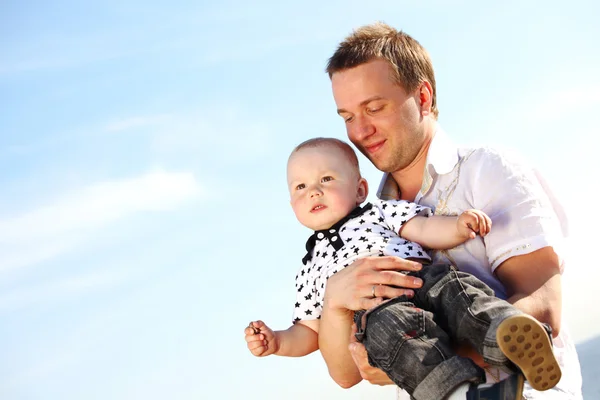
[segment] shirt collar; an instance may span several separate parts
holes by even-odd
[[[416,201],[430,189],[433,180],[436,175],[442,175],[451,172],[459,160],[458,153],[458,149],[438,123],[436,124],[436,131],[429,148],[427,156],[427,160],[424,172],[422,186],[417,196]],[[396,199],[400,199],[400,192],[397,184],[390,173],[384,173],[377,192],[377,197],[384,200]]]
[[[307,253],[302,260],[303,264],[306,265],[312,258],[312,253],[316,244],[322,240],[327,239],[336,251],[342,248],[344,244],[343,239],[340,237],[339,232],[340,228],[349,220],[357,217],[363,214],[372,208],[372,203],[367,203],[364,207],[359,206],[355,207],[347,216],[343,218],[328,229],[318,230],[313,233],[306,242],[306,246]]]

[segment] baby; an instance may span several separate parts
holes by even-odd
[[[446,398],[475,399],[520,399],[524,376],[536,390],[546,390],[556,385],[562,375],[552,351],[549,328],[505,301],[496,297],[490,288],[473,276],[456,270],[453,266],[442,264],[429,265],[431,260],[425,249],[449,249],[490,231],[492,223],[486,214],[478,210],[466,210],[459,216],[434,216],[430,208],[402,200],[378,201],[361,206],[368,196],[368,183],[361,176],[355,152],[346,142],[330,138],[317,138],[306,141],[295,148],[288,159],[287,176],[292,208],[300,223],[315,231],[306,244],[307,253],[296,279],[297,298],[294,310],[293,325],[286,330],[274,331],[261,321],[253,321],[245,330],[247,346],[253,355],[261,357],[273,354],[284,356],[304,356],[318,349],[319,322],[327,279],[359,258],[373,256],[397,256],[420,262],[425,265],[420,271],[408,273],[422,279],[423,285],[411,299],[404,296],[387,300],[372,309],[355,313],[356,338],[366,346],[370,364],[384,370],[390,379],[416,399]],[[480,384],[484,381],[484,371],[469,359],[458,356],[453,350],[451,342],[466,342],[479,352],[487,363],[515,373],[504,381],[491,385]],[[372,296],[377,297],[377,286],[372,287]]]

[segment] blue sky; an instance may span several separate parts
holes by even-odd
[[[288,202],[284,167],[290,149],[313,135],[346,138],[343,123],[336,113],[324,65],[339,41],[359,25],[382,20],[413,35],[430,51],[436,71],[441,123],[457,143],[491,145],[516,149],[538,165],[563,199],[571,218],[571,255],[565,276],[565,313],[577,342],[600,334],[600,311],[587,303],[600,274],[590,255],[599,222],[592,171],[598,171],[596,156],[599,140],[593,118],[600,106],[600,52],[597,1],[509,1],[491,4],[473,1],[433,1],[424,5],[395,1],[307,1],[288,6],[279,2],[103,1],[7,2],[0,3],[0,326],[0,397],[4,399],[176,399],[223,398],[265,399],[327,398],[332,399],[392,398],[392,390],[362,384],[346,392],[330,381],[319,353],[302,359],[254,358],[246,349],[242,331],[249,320],[262,318],[276,328],[286,328],[292,316],[293,281],[308,231],[296,222]],[[361,158],[364,173],[374,191],[380,174]]]

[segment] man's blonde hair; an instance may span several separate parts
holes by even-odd
[[[382,59],[387,61],[394,72],[393,80],[407,91],[415,90],[425,79],[432,85],[432,103],[431,112],[437,120],[438,112],[436,97],[436,87],[433,66],[428,53],[417,41],[407,34],[379,21],[378,23],[363,26],[355,30],[341,42],[333,55],[328,61],[326,71],[330,77],[335,73],[352,68],[376,59]]]

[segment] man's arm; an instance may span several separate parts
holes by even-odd
[[[353,312],[348,310],[331,308],[325,299],[321,320],[321,327],[318,340],[321,353],[327,365],[330,375],[338,385],[344,388],[349,388],[360,382],[362,378],[358,369],[353,360],[348,348],[350,341],[352,325],[353,325]]]
[[[374,257],[360,259],[330,277],[327,283],[319,329],[319,347],[326,363],[331,377],[343,388],[349,388],[361,381],[362,377],[355,364],[349,348],[353,318],[353,310],[369,309],[381,303],[384,298],[390,298],[403,295],[412,296],[413,292],[410,288],[419,288],[422,284],[420,279],[405,275],[398,272],[403,270],[414,271],[422,268],[419,263],[394,257]],[[372,297],[374,288],[376,298]]]
[[[521,310],[531,315],[540,321],[548,324],[552,327],[554,336],[559,335],[562,310],[562,288],[560,271],[561,261],[552,247],[545,247],[530,253],[511,257],[498,266],[495,273],[506,289],[509,296],[507,300]]]
[[[522,311],[533,316],[539,321],[549,324],[553,331],[553,336],[557,336],[560,330],[560,326],[562,307],[560,264],[559,258],[551,247],[545,247],[531,253],[511,257],[498,266],[495,272],[505,287],[509,296],[508,301]],[[460,356],[471,358],[475,363],[482,367],[486,366],[481,355],[469,346],[462,346],[455,349]]]

